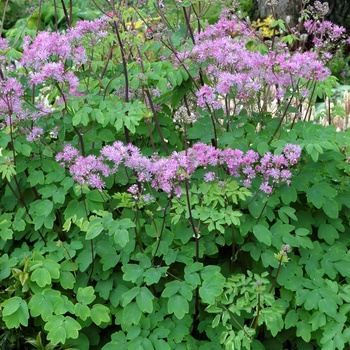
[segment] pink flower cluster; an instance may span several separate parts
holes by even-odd
[[[27,88],[27,82],[30,86],[51,83],[58,83],[63,93],[69,88],[69,92],[73,95],[82,95],[77,89],[79,80],[72,70],[67,70],[66,63],[70,61],[77,66],[87,61],[85,48],[92,40],[94,46],[99,38],[105,37],[108,24],[105,18],[89,21],[83,21],[77,22],[76,26],[68,30],[66,34],[62,33],[42,31],[33,39],[27,36],[24,40],[22,57],[19,62],[10,64],[5,55],[9,50],[9,45],[6,39],[0,37],[0,116],[3,122],[0,127],[10,126],[27,134],[27,141],[34,141],[44,134],[44,129],[33,124],[42,117],[52,114],[52,108],[39,99],[35,104],[34,109],[29,109],[25,92]],[[18,125],[21,121],[30,121],[30,126]],[[21,70],[15,71],[21,67],[26,68],[23,80]]]
[[[12,124],[13,122],[12,116],[15,115],[19,118],[24,118],[25,114],[21,107],[22,103],[22,97],[24,93],[21,84],[16,80],[18,79],[8,76],[4,76],[2,81],[0,79],[0,116],[3,116],[4,121],[8,125]]]
[[[92,39],[95,43],[96,38],[107,36],[105,29],[107,24],[106,19],[101,18],[94,21],[83,21],[77,22],[76,26],[68,30],[66,34],[55,32],[50,32],[44,31],[39,33],[33,41],[29,36],[24,39],[23,54],[20,62],[23,67],[31,69],[30,78],[30,83],[34,85],[45,83],[49,78],[59,83],[68,83],[71,95],[81,95],[77,90],[78,80],[71,71],[67,72],[65,70],[64,62],[71,59],[74,64],[79,65],[87,61],[86,51],[82,44],[83,36],[91,33]]]
[[[245,153],[236,149],[229,149],[221,150],[202,143],[197,143],[185,152],[174,152],[168,157],[160,157],[156,155],[147,158],[141,154],[140,149],[130,144],[126,146],[120,141],[116,141],[113,145],[103,147],[99,157],[93,156],[81,157],[78,150],[67,144],[61,153],[56,156],[56,160],[68,168],[70,173],[79,183],[88,185],[94,188],[101,189],[105,186],[102,178],[116,173],[120,165],[124,164],[125,168],[130,168],[137,177],[137,181],[141,183],[149,183],[153,189],[175,194],[177,196],[181,196],[181,182],[189,178],[199,168],[223,166],[231,176],[241,179],[244,186],[250,187],[252,179],[259,177],[263,179],[263,183],[260,188],[266,193],[271,193],[273,184],[284,182],[289,184],[292,176],[290,167],[295,165],[301,154],[301,146],[289,144],[285,146],[282,154],[278,155],[267,153],[261,158],[257,152],[250,150]],[[204,176],[204,181],[213,181],[216,177],[214,171],[208,171]]]
[[[330,49],[332,47],[334,52],[333,46],[339,46],[345,38],[346,30],[344,27],[336,25],[330,21],[324,20],[317,20],[309,19],[304,22],[304,27],[308,35],[312,38],[312,42],[315,48],[321,53],[326,54],[326,58],[331,58]]]
[[[226,96],[229,92],[234,92],[239,103],[243,105],[252,98],[256,99],[256,92],[267,86],[275,86],[279,94],[278,98],[283,98],[284,94],[301,79],[308,81],[324,81],[330,74],[330,70],[318,59],[318,55],[314,52],[290,52],[284,43],[279,43],[275,50],[269,50],[266,46],[266,53],[258,52],[256,38],[253,32],[234,15],[230,19],[223,17],[215,24],[207,27],[205,31],[198,34],[191,55],[194,60],[200,63],[206,63],[205,71],[214,83],[211,87],[205,85],[197,92],[198,105],[203,107],[207,104],[215,108],[220,108],[216,95]]]

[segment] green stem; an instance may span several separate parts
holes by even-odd
[[[283,255],[281,255],[281,258],[280,258],[278,267],[276,275],[269,291],[269,293],[271,293],[275,286],[277,281],[277,279],[279,275],[282,264],[283,259]]]

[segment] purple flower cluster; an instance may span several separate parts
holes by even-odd
[[[15,78],[8,76],[4,76],[0,83],[0,115],[2,115],[7,126],[8,125],[13,124],[13,115],[15,115],[21,119],[25,117],[25,114],[21,107],[22,103],[22,97],[24,93],[21,84]]]
[[[125,147],[121,141],[117,141],[112,145],[103,147],[99,157],[93,156],[81,157],[78,150],[67,144],[61,153],[56,156],[56,160],[68,168],[70,173],[79,183],[88,185],[94,188],[101,189],[105,186],[102,178],[115,174],[121,164],[130,169],[136,174],[138,182],[150,184],[153,189],[175,194],[177,196],[181,196],[181,182],[189,178],[199,168],[223,166],[231,176],[241,179],[243,186],[250,187],[252,179],[259,177],[263,179],[263,183],[259,188],[267,194],[271,193],[273,185],[282,182],[289,184],[292,176],[290,167],[295,165],[301,154],[301,147],[296,145],[288,144],[280,155],[266,154],[261,158],[257,152],[250,150],[245,153],[239,150],[233,149],[221,150],[202,143],[197,143],[185,152],[174,152],[168,157],[160,157],[156,155],[149,157],[143,156],[138,148],[130,144]],[[204,176],[204,181],[208,182],[216,179],[215,172],[209,171]],[[135,187],[131,187],[129,192],[133,193]]]
[[[328,59],[332,57],[329,51],[334,51],[334,46],[339,46],[345,38],[346,29],[331,22],[332,21],[323,20],[315,19],[317,20],[309,19],[304,22],[304,27],[308,35],[308,36],[312,38],[312,43],[319,53],[326,54],[326,58]]]
[[[44,130],[42,128],[38,127],[33,127],[29,134],[27,136],[27,141],[32,142],[39,138],[44,132]]]
[[[304,27],[308,33],[308,34],[317,36],[316,35],[324,37],[325,36],[329,37],[330,40],[335,41],[341,39],[344,34],[346,33],[346,29],[343,27],[335,24],[330,21],[325,20],[323,21],[317,20],[313,20],[309,19],[304,22]],[[316,44],[315,41],[314,44]]]
[[[91,155],[86,157],[80,156],[78,150],[74,148],[70,145],[66,145],[64,148],[62,153],[60,153],[56,156],[56,160],[60,162],[62,166],[69,164],[69,170],[71,175],[73,175],[75,181],[82,184],[88,183],[93,188],[103,189],[104,183],[101,178],[101,174],[106,177],[111,174],[110,168],[102,161],[104,161],[103,157],[98,157]]]
[[[215,82],[213,86],[203,86],[197,93],[198,105],[202,107],[206,104],[215,108],[220,108],[216,95],[224,96],[233,91],[239,104],[244,105],[251,99],[256,97],[257,91],[269,86],[275,86],[279,94],[278,98],[283,98],[285,93],[301,79],[305,81],[324,81],[330,74],[330,70],[324,66],[323,62],[318,59],[317,52],[290,52],[284,43],[278,43],[276,50],[267,50],[265,54],[253,48],[258,45],[255,34],[241,21],[233,15],[230,19],[223,17],[215,24],[207,27],[205,31],[198,34],[190,57],[199,63],[206,62],[205,70],[211,81]],[[333,33],[337,28],[333,27]],[[248,48],[253,46],[252,50]]]
[[[106,36],[108,23],[105,17],[91,21],[79,21],[74,28],[69,29],[67,33],[49,32],[45,31],[38,33],[34,40],[27,36],[24,40],[22,59],[14,64],[10,64],[5,56],[9,49],[8,41],[0,37],[0,115],[3,122],[0,127],[10,126],[27,134],[27,141],[37,140],[45,131],[35,124],[41,117],[51,115],[52,109],[47,102],[43,101],[49,88],[44,86],[49,82],[58,84],[62,92],[61,100],[66,99],[67,86],[71,95],[82,95],[77,89],[79,80],[72,70],[67,70],[66,63],[69,59],[77,67],[88,60],[85,48],[92,41],[95,46],[97,40]],[[25,93],[27,83],[31,86],[38,86],[42,93],[35,101],[34,108],[29,109]],[[21,67],[25,67],[25,80],[21,75]],[[30,126],[21,125],[21,121],[29,121]],[[16,78],[14,73],[17,67],[20,74]]]
[[[45,83],[50,78],[59,83],[68,83],[71,95],[81,95],[77,90],[78,80],[71,71],[65,72],[64,62],[69,59],[76,65],[80,65],[88,60],[87,59],[85,48],[81,44],[84,35],[93,34],[91,41],[96,41],[97,38],[106,36],[106,19],[97,19],[94,21],[79,21],[74,28],[69,29],[66,34],[55,32],[50,32],[44,31],[39,33],[33,41],[29,36],[24,39],[23,54],[20,63],[23,67],[31,69],[30,82],[33,86],[41,83]]]

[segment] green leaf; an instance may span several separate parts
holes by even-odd
[[[21,325],[28,327],[28,322],[29,316],[28,307],[27,303],[21,298],[16,296],[6,300],[2,304],[2,317],[6,325],[9,329],[13,328],[17,328]]]
[[[322,327],[326,324],[326,315],[317,311],[312,314],[312,315],[309,319],[309,323],[310,323],[312,327],[312,331],[316,331],[318,329]]]
[[[328,198],[326,202],[323,204],[322,208],[326,215],[330,218],[334,219],[338,218],[339,214],[339,209],[338,204],[334,199],[330,198]]]
[[[206,265],[208,266],[203,267],[200,271],[201,276],[203,280],[204,280],[208,279],[214,275],[219,274],[220,274],[221,269],[220,266],[210,265]],[[198,264],[197,267],[199,266]]]
[[[333,265],[336,270],[343,276],[346,277],[350,277],[350,263],[349,259],[341,259],[343,260],[336,261]],[[333,247],[332,248],[333,250]]]
[[[176,294],[169,298],[167,305],[168,309],[168,313],[171,314],[173,313],[178,319],[182,319],[189,311],[189,306],[188,302],[182,295]]]
[[[103,219],[99,217],[93,217],[90,222],[87,230],[86,237],[87,240],[93,239],[99,235],[103,230],[103,225],[102,223]]]
[[[168,268],[167,266],[165,267],[155,268],[153,267],[145,271],[143,275],[145,283],[148,285],[150,285],[158,283],[161,277],[164,276]]]
[[[307,193],[307,197],[308,201],[312,203],[315,207],[319,209],[326,203],[329,198],[333,198],[337,195],[337,191],[333,188],[327,183],[323,182],[319,183],[317,183],[308,189]]]
[[[126,325],[138,325],[140,321],[142,315],[141,311],[138,306],[135,302],[133,302],[129,304],[124,308],[123,309],[123,323]]]
[[[53,201],[54,203],[63,204],[65,201],[65,196],[67,192],[62,188],[59,188],[53,195]]]
[[[53,202],[49,200],[45,199],[37,202],[35,202],[36,207],[35,211],[37,215],[42,216],[48,216],[51,212],[53,208]]]
[[[75,261],[78,265],[79,266],[79,270],[83,272],[84,271],[89,267],[92,262],[91,256],[91,252],[89,250],[85,249],[81,251]]]
[[[39,215],[35,216],[33,221],[35,230],[38,230],[44,225],[45,228],[52,229],[54,221],[55,221],[55,215],[52,211],[48,216],[41,216]]]
[[[320,239],[324,239],[329,245],[332,245],[339,236],[339,234],[338,232],[332,225],[328,224],[321,224],[318,229],[318,236]]]
[[[186,282],[194,288],[195,288],[201,284],[201,281],[199,273],[194,270],[190,269],[187,269],[188,266],[186,266],[185,269],[185,273],[184,277]],[[201,267],[196,271],[199,271],[203,268]],[[194,263],[197,264],[201,264],[199,263]]]
[[[43,268],[46,268],[49,272],[51,276],[52,279],[58,279],[60,276],[60,264],[54,261],[49,259],[45,259],[43,263]]]
[[[172,281],[166,284],[166,286],[162,293],[162,297],[167,298],[168,298],[178,293],[181,288],[182,284],[182,282],[175,280],[176,281]]]
[[[177,81],[176,77],[175,72],[171,71],[172,72],[169,72],[167,76],[172,86],[174,87],[178,85],[177,82]]]
[[[260,156],[264,156],[263,155],[268,152],[269,148],[269,147],[268,143],[264,141],[260,141],[257,146],[257,151],[259,152]]]
[[[319,307],[319,311],[324,313],[328,315],[328,316],[335,317],[337,313],[338,307],[337,303],[333,300],[330,298],[326,299],[323,299],[319,301],[318,305]]]
[[[43,185],[45,181],[44,177],[44,173],[40,170],[41,171],[36,170],[32,170],[29,175],[27,179],[31,186],[33,187],[39,184],[42,185]]]
[[[100,262],[103,266],[103,271],[107,271],[107,270],[116,266],[120,258],[112,244],[110,242],[105,240],[102,240],[96,243],[96,254],[98,254],[101,258]]]
[[[296,221],[298,220],[295,214],[295,209],[288,206],[283,206],[285,207],[281,207],[278,211],[279,216],[282,221],[287,224],[289,223],[289,218],[290,218]]]
[[[92,118],[95,119],[96,119],[96,121],[100,124],[104,125],[105,121],[105,115],[98,109],[94,109],[92,114]]]
[[[51,289],[45,289],[42,293],[34,294],[31,298],[28,304],[29,309],[32,316],[36,317],[40,315],[45,322],[53,314],[55,309],[54,306],[60,299],[60,293]]]
[[[78,288],[77,295],[76,297],[77,301],[85,305],[88,305],[94,301],[96,297],[94,293],[94,288],[91,286],[89,286],[84,288],[80,287]]]
[[[280,188],[279,192],[281,195],[282,202],[286,205],[296,201],[297,199],[297,192],[295,188],[291,185],[284,185]]]
[[[224,284],[226,280],[221,274],[215,274],[204,280],[201,287],[199,289],[199,294],[203,302],[207,304],[211,305],[215,304],[216,300],[216,298],[222,294],[223,290]]]
[[[94,323],[99,326],[101,323],[105,323],[110,321],[110,310],[107,306],[100,304],[94,304],[91,310],[91,318]]]
[[[296,235],[301,236],[306,236],[311,232],[307,229],[303,228],[298,228],[295,232]]]
[[[76,303],[74,307],[74,314],[79,317],[84,321],[87,320],[88,316],[89,318],[91,314],[90,308],[87,305],[79,303]]]
[[[10,276],[11,272],[11,268],[17,265],[17,258],[13,258],[15,257],[9,259],[9,256],[6,254],[2,254],[2,255],[0,258],[0,281],[1,281]]]
[[[32,281],[37,283],[38,285],[39,286],[43,288],[44,287],[47,285],[50,285],[52,280],[50,272],[45,268],[44,267],[40,267],[36,269],[35,269],[30,278],[31,280]]]
[[[100,139],[106,142],[110,142],[115,140],[115,136],[111,131],[107,129],[102,129],[99,135]]]
[[[79,219],[84,218],[82,219],[86,219],[86,214],[87,216],[86,209],[84,203],[85,202],[78,202],[78,201],[74,199],[69,202],[64,212],[64,216],[65,220],[69,219],[70,218]]]
[[[291,309],[287,314],[285,320],[285,328],[288,329],[292,327],[295,327],[299,319],[298,315],[295,310]]]
[[[305,299],[304,308],[307,310],[318,309],[318,302],[320,301],[321,297],[317,289],[313,289],[315,290],[311,290],[306,300]]]
[[[265,244],[265,245],[270,246],[272,242],[272,233],[264,226],[260,224],[253,226],[253,232],[258,241]]]
[[[43,200],[44,199],[52,197],[57,190],[57,186],[53,184],[49,185],[46,185],[46,186],[39,189],[38,191],[42,196]]]
[[[13,230],[12,230],[8,228],[4,228],[6,229],[1,229],[0,232],[0,238],[5,241],[7,240],[11,240],[13,236]]]
[[[147,312],[148,313],[152,313],[153,311],[153,301],[154,297],[153,295],[148,288],[144,287],[142,287],[139,294],[136,297],[136,302],[140,309],[143,313]]]
[[[126,228],[125,230],[124,228],[122,229],[118,229],[120,230],[115,231],[114,235],[114,239],[115,243],[119,244],[123,249],[130,240],[129,235],[129,233]]]
[[[119,331],[112,334],[111,337],[112,341],[103,346],[102,350],[115,350],[116,348],[121,349],[127,349],[127,340],[124,332],[123,331]]]
[[[140,292],[140,287],[136,286],[126,292],[122,294],[123,301],[121,305],[124,307],[130,303]]]
[[[302,338],[304,341],[308,343],[310,341],[311,337],[311,326],[307,321],[303,320],[302,320],[298,323],[297,324],[297,333],[296,331],[297,336]]]
[[[115,243],[120,245],[123,248],[128,244],[130,240],[130,236],[128,230],[131,228],[135,227],[135,224],[129,219],[127,218],[123,218],[125,219],[117,220],[113,221],[109,227],[109,235],[113,235]]]
[[[47,332],[48,330],[47,339],[52,342],[52,344],[56,345],[60,343],[64,344],[69,337],[74,339],[78,338],[79,334],[79,330],[82,328],[80,324],[70,316],[55,315],[50,317],[44,327]]]
[[[16,221],[15,219],[12,225],[13,230],[19,232],[21,232],[25,230],[26,225],[25,221],[21,219],[17,219]]]
[[[133,283],[135,283],[140,276],[142,275],[144,270],[138,265],[134,264],[127,264],[123,266],[122,267],[122,271],[124,272],[123,276],[123,280],[126,281],[130,281]]]
[[[188,131],[188,138],[191,139],[198,139],[202,141],[200,142],[207,142],[214,137],[214,133],[212,128],[211,125],[211,119],[207,117],[202,117],[204,118],[199,118],[197,122],[193,124],[193,127],[189,128]],[[181,99],[183,96],[182,94]]]

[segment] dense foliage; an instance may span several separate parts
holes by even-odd
[[[349,229],[350,209],[350,134],[347,130],[350,104],[347,85],[339,86],[335,74],[342,74],[343,83],[348,79],[344,64],[340,71],[338,51],[347,40],[342,28],[324,20],[325,6],[316,2],[315,7],[302,9],[303,28],[291,28],[278,17],[270,22],[268,39],[240,18],[240,5],[198,1],[147,1],[39,2],[35,10],[5,30],[0,41],[0,171],[1,175],[0,232],[0,348],[5,349],[165,349],[343,349],[350,341],[349,322],[350,280]]]

